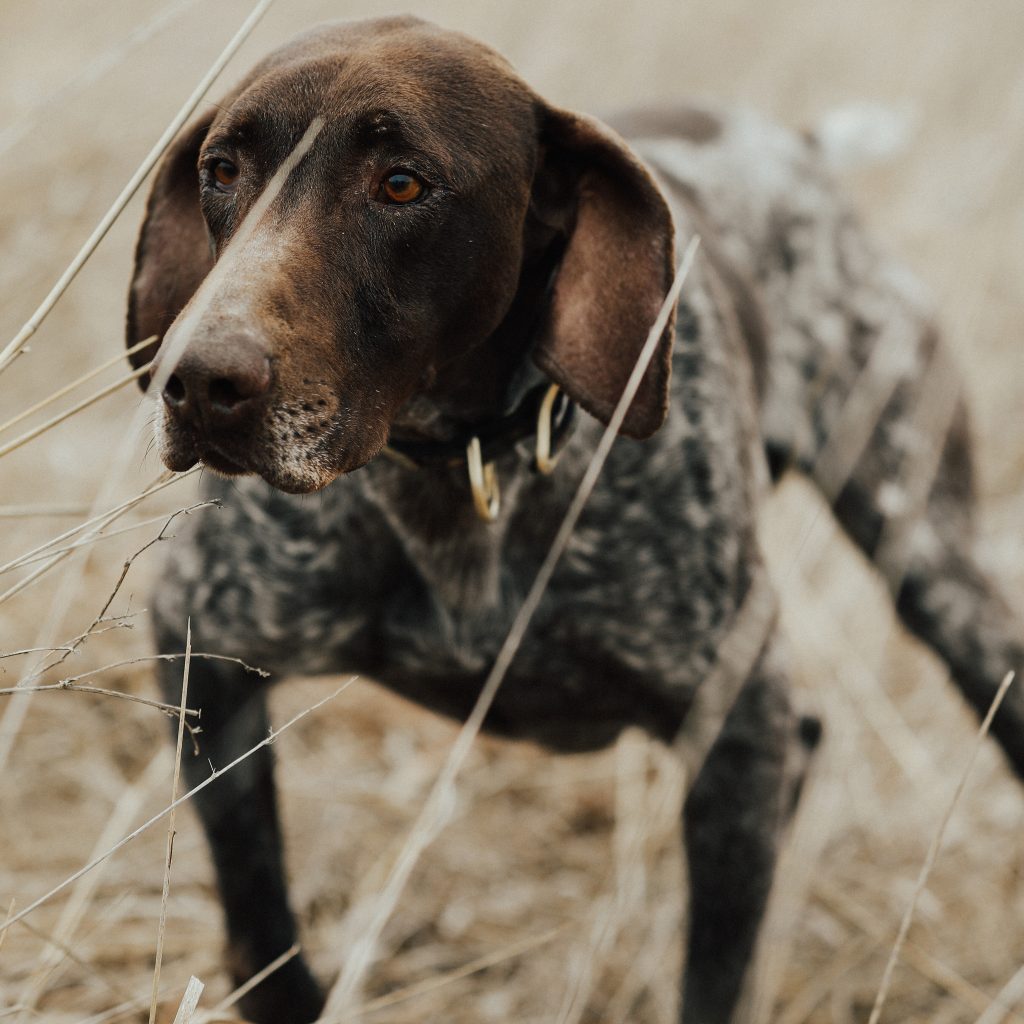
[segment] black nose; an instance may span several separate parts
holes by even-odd
[[[262,347],[248,337],[221,338],[214,343],[188,348],[168,379],[163,391],[163,401],[176,417],[204,427],[218,427],[231,426],[249,416],[259,407],[271,384],[271,369],[270,362]]]

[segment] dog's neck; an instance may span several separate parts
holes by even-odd
[[[502,541],[530,463],[510,455],[499,460],[502,509],[496,522],[483,523],[473,506],[464,459],[457,466],[441,460],[416,468],[404,467],[384,459],[376,459],[363,481],[368,495],[378,506],[446,608],[494,608],[500,601],[500,565]],[[473,433],[477,427],[515,416],[517,406],[530,404],[530,397],[546,380],[531,360],[531,350],[546,311],[552,277],[563,247],[561,240],[548,236],[547,244],[526,257],[515,297],[497,330],[478,346],[443,368],[437,384],[412,397],[393,423],[392,439],[404,448],[449,442]]]
[[[499,419],[512,413],[532,386],[542,383],[543,378],[533,366],[531,351],[547,310],[554,273],[564,249],[564,238],[539,226],[528,224],[526,250],[519,282],[514,298],[497,329],[480,343],[446,363],[439,365],[432,381],[405,403],[393,421],[391,435],[398,441],[447,441],[472,433],[473,424]]]

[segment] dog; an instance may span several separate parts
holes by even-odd
[[[170,470],[206,465],[205,487],[225,508],[188,525],[159,581],[152,612],[160,651],[181,651],[189,615],[197,648],[242,658],[275,673],[359,672],[440,713],[460,720],[468,713],[618,400],[674,277],[675,240],[702,239],[686,288],[628,411],[599,481],[484,724],[487,730],[565,751],[597,749],[632,724],[669,743],[716,703],[724,651],[764,577],[756,533],[758,505],[773,481],[792,468],[817,482],[846,531],[886,577],[902,621],[943,659],[971,705],[985,711],[1005,673],[1024,662],[1021,627],[971,555],[971,454],[962,401],[938,402],[957,379],[913,278],[874,249],[830,178],[819,142],[746,113],[701,106],[635,111],[607,124],[547,104],[489,47],[411,17],[321,26],[271,54],[210,112],[181,132],[158,168],[138,242],[128,308],[127,343],[163,339],[131,357],[159,378],[157,448]],[[783,654],[770,613],[720,710],[682,815],[691,890],[681,1021],[711,1024],[735,1020],[792,795],[792,768],[817,731],[791,709]],[[264,749],[195,797],[217,871],[234,980],[244,981],[294,943],[269,749]],[[229,661],[193,662],[188,702],[202,710],[201,754],[184,768],[192,785],[266,736],[265,685]],[[324,999],[304,960],[296,957],[245,996],[243,1011],[258,1024],[304,1024],[317,1018]],[[1012,692],[992,727],[1014,769],[1024,772],[1024,700]],[[245,218],[289,158],[270,204]],[[178,672],[168,667],[161,684],[178,700]]]

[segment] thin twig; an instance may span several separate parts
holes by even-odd
[[[966,765],[937,831],[933,839],[915,885],[911,900],[903,917],[896,940],[891,951],[869,1019],[867,1024],[878,1024],[891,983],[892,977],[913,918],[919,898],[924,889],[939,852],[949,822],[962,794],[983,741],[989,730],[992,721],[1014,677],[1014,671],[1006,674],[976,735],[974,744]]]
[[[55,682],[57,683],[20,687],[0,688],[0,696],[10,696],[25,692],[69,691],[118,698],[145,705],[161,711],[170,717],[174,717],[180,713],[177,706],[121,691],[89,686],[80,686],[70,682]],[[197,709],[185,709],[184,715],[191,717],[198,717],[200,713]]]
[[[9,652],[0,653],[0,660],[32,654],[69,654],[74,653],[78,646],[87,639],[118,629],[133,629],[135,624],[126,620],[136,617],[140,612],[133,612],[99,621],[110,623],[100,628],[94,628],[85,632],[63,644],[49,647],[43,647],[27,648]]]
[[[274,0],[259,0],[251,13],[233,37],[154,146],[74,259],[58,280],[42,303],[0,354],[0,373],[4,370],[21,351],[91,256],[125,207],[196,108],[211,85]]]
[[[183,659],[187,656],[182,652],[145,655],[112,663],[60,680],[58,685],[67,686],[104,672],[137,664],[158,661],[175,661]],[[270,675],[268,671],[252,665],[237,657],[207,652],[198,652],[192,651],[190,655],[191,659],[199,658],[226,662],[238,665],[248,672],[267,679]]]
[[[135,561],[150,548],[166,539],[168,530],[179,514],[189,514],[190,509],[179,509],[169,515],[159,533],[127,558],[122,565],[118,578],[101,608],[83,635],[72,643],[72,650],[59,656],[43,666],[39,674],[44,674],[54,669],[67,660],[70,656],[84,640],[93,634],[99,624],[105,621],[108,612]]]
[[[32,902],[23,910],[7,920],[0,930],[1,934],[67,888],[165,817],[174,809],[194,796],[263,748],[269,746],[282,734],[303,719],[334,699],[360,677],[353,675],[343,684],[327,696],[295,715],[279,728],[270,730],[267,737],[236,758],[223,768],[213,770],[210,776],[154,815],[140,826],[50,890]]]
[[[175,831],[176,810],[173,805],[177,798],[184,736],[188,686],[191,661],[191,622],[189,617],[186,624],[186,639],[182,686],[172,783],[171,808],[168,819],[165,861],[161,897],[158,930],[149,1019],[149,1024],[155,1024],[166,927],[166,917]]]

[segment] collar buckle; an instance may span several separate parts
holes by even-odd
[[[489,524],[497,519],[500,509],[500,490],[497,476],[493,462],[483,463],[481,444],[478,436],[473,436],[466,449],[466,461],[471,490],[475,508],[480,518]]]
[[[544,396],[538,411],[536,430],[535,453],[535,467],[540,474],[547,476],[553,472],[561,455],[561,450],[553,451],[553,410],[561,392],[557,384],[551,384]]]

